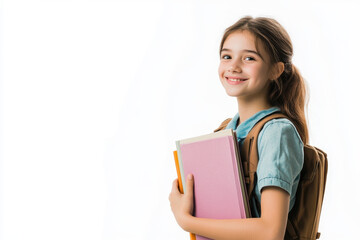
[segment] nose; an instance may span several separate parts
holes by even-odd
[[[236,62],[234,62],[229,66],[228,71],[229,72],[240,72],[242,71],[241,68],[240,64]]]

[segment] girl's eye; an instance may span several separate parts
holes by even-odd
[[[243,58],[245,59],[243,60],[248,61],[253,61],[256,59],[250,56],[248,56]],[[222,58],[223,59],[227,60],[231,58],[229,55],[223,55]]]
[[[248,57],[243,58],[248,61],[251,61],[256,60],[252,57],[248,56]]]

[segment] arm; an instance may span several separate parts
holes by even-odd
[[[266,187],[262,190],[261,205],[261,218],[235,219],[209,219],[193,217],[191,214],[193,209],[193,179],[187,179],[186,182],[188,191],[184,194],[180,193],[177,188],[177,182],[174,181],[173,188],[169,198],[171,204],[172,210],[179,225],[186,231],[214,239],[262,239],[260,240],[267,239],[282,240],[284,237],[286,226],[290,198],[288,193],[280,188],[276,187]]]

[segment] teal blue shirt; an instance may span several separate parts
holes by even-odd
[[[303,143],[294,125],[287,119],[273,119],[266,123],[259,134],[257,143],[258,151],[259,161],[255,177],[255,183],[254,194],[250,201],[253,217],[260,217],[262,210],[257,208],[256,201],[261,202],[261,189],[267,186],[276,186],[281,188],[290,194],[290,203],[289,212],[295,203],[295,196],[300,177],[300,173],[303,165],[304,158],[303,147]],[[234,117],[228,124],[226,128],[235,130],[240,147],[241,147],[245,138],[254,125],[262,118],[276,111],[281,110],[277,107],[273,107],[259,112],[237,126],[239,119],[239,112]]]

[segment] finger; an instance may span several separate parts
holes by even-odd
[[[186,187],[187,189],[186,194],[189,198],[193,198],[193,190],[194,182],[194,178],[192,174],[188,174],[186,180]]]
[[[168,197],[168,200],[170,201],[170,205],[172,200],[173,195],[171,192]]]
[[[179,192],[178,185],[179,187],[178,183],[178,179],[175,179],[172,184],[172,192],[174,193]]]

